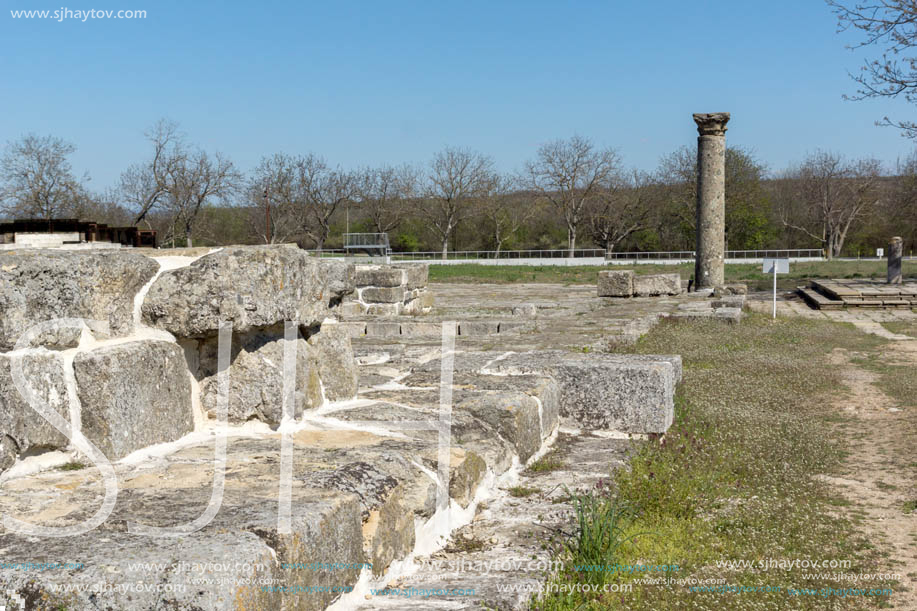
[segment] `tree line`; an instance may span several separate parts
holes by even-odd
[[[447,252],[454,250],[563,249],[572,254],[577,247],[644,251],[693,250],[695,236],[696,150],[686,145],[662,158],[653,172],[627,168],[618,152],[578,135],[542,144],[516,173],[499,172],[490,156],[470,149],[444,148],[423,165],[390,165],[349,169],[332,165],[319,155],[278,153],[265,157],[247,174],[220,152],[208,152],[190,142],[175,123],[161,120],[148,131],[149,157],[124,169],[116,187],[97,193],[88,188],[89,176],[76,176],[69,160],[76,147],[56,137],[30,134],[7,144],[0,162],[0,214],[5,218],[71,218],[156,229],[163,246],[181,246],[297,242],[302,248],[341,248],[344,232],[389,233],[393,250]],[[871,254],[893,235],[901,235],[911,250],[917,237],[917,153],[888,169],[871,157],[848,159],[830,151],[817,151],[789,168],[773,173],[750,151],[737,146],[726,150],[726,236],[728,249],[823,248],[828,256]]]

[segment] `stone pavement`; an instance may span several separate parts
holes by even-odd
[[[906,335],[893,333],[881,325],[885,322],[917,321],[917,314],[914,310],[897,308],[883,309],[858,309],[820,310],[812,309],[795,293],[778,294],[777,307],[777,316],[793,316],[814,319],[824,319],[851,323],[862,331],[893,340],[902,340],[915,339]],[[770,314],[773,306],[771,293],[755,293],[748,296],[746,307],[751,311]]]

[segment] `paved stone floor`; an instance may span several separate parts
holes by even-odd
[[[872,333],[888,339],[899,340],[914,339],[909,336],[890,332],[880,323],[902,321],[917,321],[917,311],[897,308],[881,309],[867,309],[863,308],[832,310],[819,310],[810,308],[796,293],[778,294],[777,307],[777,316],[795,316],[814,319],[823,319],[851,323],[865,332]],[[746,301],[746,308],[752,311],[770,314],[773,308],[772,293],[754,293],[749,295]]]
[[[632,343],[651,328],[663,316],[669,315],[685,305],[707,306],[711,299],[693,294],[666,297],[624,298],[597,297],[595,285],[525,284],[430,284],[435,300],[433,312],[424,316],[380,318],[363,317],[349,320],[401,322],[405,333],[399,337],[379,338],[383,342],[416,343],[425,344],[438,343],[439,335],[412,335],[407,333],[409,326],[419,323],[426,325],[449,321],[481,323],[481,333],[457,337],[458,345],[466,349],[521,351],[543,349],[603,350],[611,343]],[[534,305],[536,314],[513,315],[513,308],[527,304]],[[487,333],[484,325],[500,323],[500,332]],[[503,331],[512,326],[512,332]]]

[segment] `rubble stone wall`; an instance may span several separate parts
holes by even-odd
[[[285,320],[297,323],[297,381],[293,408],[294,417],[326,400],[351,399],[357,392],[357,374],[348,335],[335,327],[334,311],[354,288],[352,264],[317,259],[298,249],[281,246],[228,247],[201,257],[163,257],[159,260],[133,253],[61,252],[21,252],[0,257],[0,473],[18,459],[41,451],[66,449],[78,431],[113,461],[151,445],[173,441],[196,429],[194,423],[216,416],[218,331],[222,320],[233,325],[228,422],[239,423],[254,419],[276,428],[282,420],[282,375]],[[40,415],[41,411],[57,413],[63,432]]]
[[[427,288],[429,266],[425,264],[396,264],[394,265],[356,265],[354,278],[355,290],[351,298],[343,305],[342,314],[353,316],[365,315],[378,316],[418,315],[430,313],[433,305],[433,295]]]

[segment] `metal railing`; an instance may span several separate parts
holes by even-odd
[[[345,233],[343,236],[343,244],[345,249],[354,248],[389,248],[389,237],[387,233]]]
[[[776,258],[822,258],[824,254],[822,249],[760,249],[756,250],[726,250],[725,259],[758,259],[767,257]],[[649,251],[647,252],[610,252],[605,255],[606,260],[667,260],[676,259],[693,260],[695,256],[695,251]]]
[[[448,251],[444,260],[467,260],[471,261],[529,259],[569,259],[569,249],[533,249],[526,250],[478,251]],[[603,249],[575,249],[573,258],[603,259],[609,261],[693,261],[696,254],[692,251],[607,252]],[[758,250],[740,250],[726,251],[726,260],[746,259],[751,260],[767,257],[806,259],[823,259],[823,251],[819,249],[760,249]],[[442,251],[418,251],[416,252],[390,252],[391,261],[443,261]],[[310,251],[321,257],[340,257],[352,255],[352,246],[342,249],[325,249],[321,251]]]
[[[569,258],[569,249],[533,249],[529,250],[511,250],[491,251],[447,251],[446,260],[527,259],[554,259]],[[442,251],[423,251],[421,252],[392,252],[392,259],[411,261],[412,260],[443,260]],[[575,249],[573,258],[601,258],[605,256],[605,249]]]

